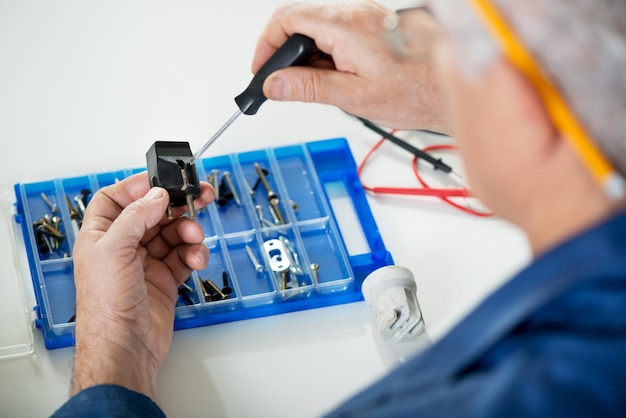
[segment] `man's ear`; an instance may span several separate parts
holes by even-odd
[[[539,158],[546,157],[564,144],[550,117],[544,102],[534,86],[514,65],[504,58],[499,58],[492,68],[493,74],[492,81],[496,90],[494,100],[501,104],[500,117],[511,127],[515,127],[513,132],[504,130],[508,136],[512,135],[522,141],[525,146],[530,147],[532,151],[541,153],[534,155]]]

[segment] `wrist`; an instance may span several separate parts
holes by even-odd
[[[75,358],[72,385],[72,394],[75,394],[89,387],[104,384],[115,384],[146,395],[155,401],[157,400],[156,378],[158,367],[148,350],[132,332],[126,330],[122,327],[100,323],[82,323],[78,318],[76,326],[76,337]]]

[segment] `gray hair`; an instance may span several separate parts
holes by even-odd
[[[530,50],[569,104],[572,110],[607,158],[622,175],[626,175],[626,2],[617,0],[495,0],[496,4],[513,29]],[[474,11],[462,12],[462,8],[471,8],[467,0],[442,0],[431,2],[435,12],[453,32],[459,31],[456,25],[462,18],[457,16],[462,14],[465,21],[461,27],[463,50],[463,63],[473,71],[482,68],[497,51],[494,40],[486,40],[487,32]]]

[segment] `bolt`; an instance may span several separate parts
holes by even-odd
[[[261,264],[260,264],[251,247],[247,245],[245,247],[246,252],[254,267],[255,271],[259,273],[263,271],[265,267]]]
[[[53,214],[58,212],[58,208],[56,204],[52,202],[44,192],[41,192],[41,197],[48,206]]]
[[[225,183],[228,190],[232,195],[233,198],[238,207],[241,205],[241,202],[232,181],[231,174],[229,171],[224,171],[223,174],[223,179],[222,179]]]
[[[319,284],[319,274],[318,276],[319,265],[316,263],[312,263],[311,262],[310,267],[315,285],[316,284]]]

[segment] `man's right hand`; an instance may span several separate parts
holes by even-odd
[[[276,10],[258,41],[252,65],[252,72],[256,72],[267,59],[292,35],[298,33],[314,38],[317,46],[326,56],[316,60],[306,67],[290,67],[276,71],[264,83],[264,93],[270,100],[316,102],[337,106],[345,111],[389,127],[413,129],[427,129],[446,133],[450,133],[446,100],[440,88],[434,69],[432,50],[417,56],[402,57],[397,55],[384,35],[384,23],[386,19],[397,19],[396,13],[371,0],[359,0],[354,2],[330,5],[318,5],[298,3],[287,3]],[[425,11],[418,18],[426,39],[432,40],[437,25]]]

